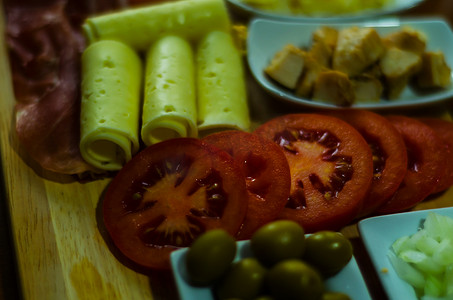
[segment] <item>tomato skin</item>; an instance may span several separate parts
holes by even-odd
[[[169,269],[169,253],[181,247],[189,246],[196,237],[211,229],[222,228],[231,235],[235,235],[243,221],[247,208],[247,194],[244,173],[229,154],[193,138],[177,138],[152,145],[143,150],[128,162],[112,181],[107,190],[103,202],[103,212],[104,224],[114,243],[123,255],[138,265],[148,269]]]
[[[238,234],[237,239],[242,240],[249,239],[256,230],[265,224],[275,219],[283,209],[289,196],[291,183],[290,171],[288,163],[284,154],[280,147],[266,139],[255,134],[242,131],[232,130],[215,133],[207,136],[202,140],[231,154],[236,161],[241,166],[246,177],[246,184],[249,196],[249,203],[246,216],[244,222]]]
[[[255,133],[274,141],[282,147],[289,163],[292,180],[290,199],[279,218],[293,220],[301,224],[307,233],[322,230],[337,230],[346,225],[354,219],[360,210],[365,196],[371,184],[373,170],[372,156],[370,148],[359,132],[346,122],[334,117],[317,114],[289,114],[272,119],[256,129]]]
[[[408,152],[408,169],[401,185],[391,198],[379,208],[377,210],[377,214],[383,214],[399,212],[410,209],[423,200],[434,191],[442,175],[445,171],[445,162],[448,158],[443,150],[444,146],[443,142],[429,126],[413,118],[399,115],[386,116],[402,135]]]
[[[450,158],[453,157],[453,122],[441,119],[429,118],[421,118],[420,121],[427,125],[436,132],[437,135],[441,138],[444,143],[444,147],[446,154],[449,158],[445,162],[445,171],[440,180],[433,193],[438,193],[443,191],[447,189],[453,185],[453,160]]]
[[[359,217],[370,215],[379,207],[385,203],[397,190],[405,175],[407,170],[407,153],[403,138],[396,128],[392,125],[390,121],[384,117],[376,113],[369,111],[353,109],[347,109],[340,111],[331,112],[328,114],[337,117],[347,122],[360,132],[372,149],[374,162],[374,174],[372,183],[368,194],[365,198]]]

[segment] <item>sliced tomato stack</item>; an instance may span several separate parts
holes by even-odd
[[[113,242],[125,258],[146,269],[165,269],[170,267],[169,261],[170,251],[188,246],[202,233],[215,228],[222,228],[237,239],[247,239],[260,227],[276,219],[289,219],[298,222],[307,233],[323,230],[338,230],[357,219],[371,215],[392,213],[409,210],[432,194],[441,192],[453,185],[453,162],[450,158],[453,148],[453,122],[435,119],[417,119],[404,116],[383,116],[367,111],[350,109],[334,112],[289,114],[272,119],[258,127],[253,133],[232,130],[212,134],[202,139],[188,138],[176,138],[147,147],[126,164],[113,180],[107,190],[103,202],[104,224]]]
[[[103,203],[104,224],[117,248],[128,258],[137,264],[146,268],[161,269],[169,268],[169,256],[170,252],[181,247],[189,246],[196,237],[211,229],[221,228],[233,235],[237,233],[244,219],[248,205],[245,177],[241,169],[229,154],[197,139],[187,138],[179,138],[162,142],[148,147],[129,161],[113,180],[106,192]]]
[[[304,227],[307,232],[312,232],[327,229],[338,229],[352,221],[360,211],[365,196],[371,183],[373,172],[372,153],[367,143],[357,130],[345,122],[337,118],[319,114],[292,114],[275,118],[257,128],[254,133],[274,141],[283,149],[289,163],[291,175],[291,192],[286,206],[280,215],[280,218],[295,220]]]
[[[397,128],[404,140],[408,156],[407,172],[403,180],[398,189],[387,202],[377,209],[377,213],[391,213],[403,211],[413,207],[435,191],[442,176],[445,176],[445,165],[448,160],[447,154],[445,151],[445,144],[432,128],[416,119],[404,116],[390,116],[386,118]]]
[[[228,131],[210,135],[204,139],[180,138],[166,141],[150,146],[135,156],[116,176],[109,187],[104,198],[103,209],[105,226],[116,246],[124,256],[140,266],[153,269],[165,269],[169,267],[169,256],[170,252],[181,247],[187,247],[202,233],[215,228],[222,228],[238,239],[247,239],[261,226],[276,219],[288,199],[290,188],[290,173],[287,160],[280,148],[271,141],[250,133],[238,131]]]
[[[453,185],[453,122],[441,119],[427,118],[422,118],[420,120],[434,130],[436,134],[440,137],[444,144],[444,150],[446,154],[445,162],[444,160],[443,164],[445,165],[445,172],[441,177],[433,193],[438,193],[443,191],[447,189]]]
[[[328,114],[342,119],[350,124],[360,132],[370,146],[373,156],[373,178],[371,186],[364,200],[359,216],[365,216],[372,213],[392,196],[398,188],[406,173],[407,167],[407,153],[403,138],[396,128],[384,117],[376,113],[369,111],[351,109],[336,111]]]
[[[248,194],[248,210],[243,225],[237,235],[237,239],[249,239],[255,231],[263,225],[271,221],[275,220],[285,205],[289,196],[291,180],[289,166],[285,156],[279,147],[274,143],[257,135],[241,131],[225,131],[212,134],[204,138],[204,141],[226,151],[232,155],[235,160],[241,167],[245,175]]]

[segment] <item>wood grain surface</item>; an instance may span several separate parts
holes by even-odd
[[[18,144],[14,128],[14,100],[4,38],[4,17],[0,10],[0,141],[1,163],[3,174],[0,213],[0,246],[1,272],[0,299],[178,299],[171,273],[158,272],[145,275],[133,271],[118,260],[110,248],[101,225],[98,210],[104,190],[109,183],[108,179],[82,183],[69,176],[57,176],[45,172],[29,159],[24,149]],[[281,103],[272,99],[260,89],[248,73],[248,80],[252,118],[256,125],[277,114],[306,110]],[[362,245],[358,233],[356,224],[352,224],[342,230],[354,243],[356,257],[374,299],[385,299],[386,297]],[[442,16],[453,22],[453,0],[427,0],[418,7],[403,14],[413,16],[418,15]],[[452,107],[451,101],[422,110],[403,111],[405,114],[449,118]],[[453,189],[418,205],[415,209],[449,206],[453,206]]]

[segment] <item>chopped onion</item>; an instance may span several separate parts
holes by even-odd
[[[411,285],[416,288],[423,288],[425,284],[425,280],[424,275],[410,264],[398,257],[393,253],[389,252],[388,256],[399,277],[406,281]]]
[[[388,257],[392,264],[398,276],[411,285],[421,300],[453,300],[453,219],[447,216],[440,215],[436,213],[430,212],[424,222],[422,228],[410,236],[404,236],[398,239],[393,243],[389,252]]]

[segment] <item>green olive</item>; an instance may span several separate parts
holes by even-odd
[[[260,295],[264,286],[264,280],[267,270],[261,265],[257,259],[250,257],[248,258],[244,258],[234,263],[225,275],[219,282],[215,289],[216,294],[219,300],[235,298],[246,300],[250,300]]]
[[[326,277],[332,276],[339,272],[351,259],[353,255],[353,250],[351,242],[340,233],[331,231],[319,231],[306,238],[306,247],[304,255],[304,260],[316,267]]]
[[[346,294],[339,292],[327,292],[323,293],[322,298],[319,300],[351,300],[351,298]]]
[[[278,263],[269,270],[266,278],[266,282],[273,297],[278,300],[291,300],[295,299],[314,300],[319,300],[324,290],[324,286],[322,278],[318,271],[301,260],[295,259],[289,259]]]
[[[186,266],[189,277],[190,283],[195,285],[202,286],[210,285],[216,280],[220,278],[229,268],[236,254],[236,243],[234,238],[225,231],[220,229],[214,229],[203,234],[193,242],[187,252],[186,259]]]
[[[305,246],[305,240],[304,229],[296,222],[288,220],[279,220],[268,223],[257,230],[252,236],[250,242],[251,249],[256,258],[266,266],[271,266],[285,259],[301,258],[304,252]]]

